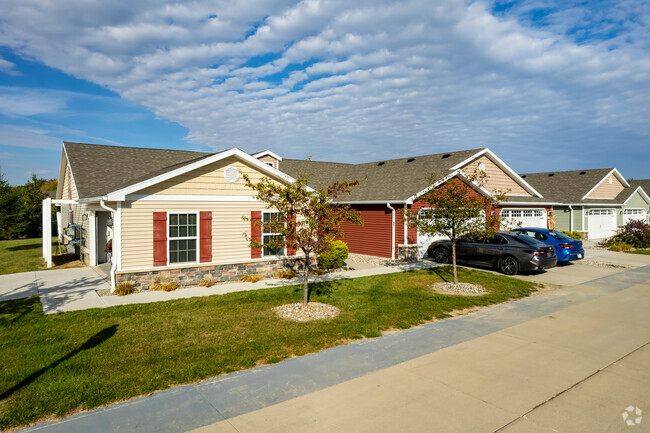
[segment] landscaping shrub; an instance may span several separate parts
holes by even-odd
[[[274,274],[275,278],[292,279],[296,277],[295,271],[291,270],[277,270]]]
[[[340,268],[348,257],[348,248],[346,243],[342,241],[338,240],[331,243],[328,249],[320,254],[318,264],[320,269],[331,269]]]
[[[625,243],[634,248],[646,248],[650,247],[650,225],[640,220],[633,220],[624,225],[620,233],[608,239],[605,243],[610,250],[612,245],[615,244]]]
[[[608,245],[608,249],[611,251],[619,251],[617,252],[624,251],[628,251],[632,249],[632,245],[628,244],[624,242],[616,241],[617,242],[613,242]]]
[[[325,273],[324,270],[320,269],[310,269],[309,272],[310,275],[323,275]]]
[[[166,278],[162,280],[158,279],[157,279],[151,287],[151,290],[160,290],[165,291],[167,292],[176,290],[179,286],[179,285],[178,281],[173,280]]]
[[[207,274],[205,275],[204,275],[200,282],[198,284],[199,286],[208,287],[210,287],[217,283],[216,282],[214,278],[211,274]]]
[[[577,231],[564,231],[560,232],[570,237],[575,239],[580,240],[582,239],[582,233]]]
[[[253,274],[255,275],[244,275],[239,278],[239,281],[244,282],[257,282],[263,279],[263,277],[257,274]]]
[[[135,292],[135,289],[130,281],[124,281],[116,286],[115,291],[114,289],[114,294],[121,296],[127,295]]]

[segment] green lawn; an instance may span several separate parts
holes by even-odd
[[[38,238],[36,239],[4,240],[0,242],[0,275],[5,274],[43,270],[47,269],[42,258],[42,240]],[[52,240],[53,267],[49,269],[57,269],[73,267],[77,267],[82,265],[76,257],[66,254],[64,249],[60,250],[62,254],[58,254],[58,245],[56,238],[55,236]]]
[[[0,413],[0,429],[15,427],[53,416],[62,416],[78,409],[88,409],[174,386],[286,359],[346,343],[353,339],[380,336],[385,329],[410,327],[435,319],[446,318],[451,311],[503,302],[509,299],[527,296],[535,290],[535,284],[481,271],[459,269],[460,281],[483,284],[491,293],[478,297],[453,296],[436,294],[426,285],[451,278],[450,267],[313,284],[311,300],[336,305],[342,311],[337,318],[314,322],[298,323],[281,320],[271,311],[272,307],[301,300],[301,287],[293,286],[234,293],[224,295],[74,312],[44,316],[37,297],[0,303]]]
[[[626,252],[634,254],[650,255],[650,249],[639,249],[635,250],[627,251]]]

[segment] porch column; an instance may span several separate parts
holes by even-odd
[[[49,269],[52,267],[51,232],[51,210],[52,200],[49,196],[48,198],[44,199],[42,203],[42,231],[43,253],[43,258],[45,259],[46,265]]]
[[[98,250],[97,238],[96,215],[94,210],[88,211],[89,226],[87,243],[89,251],[89,266],[97,266],[98,262],[97,257],[97,248]]]

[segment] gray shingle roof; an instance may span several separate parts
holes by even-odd
[[[307,176],[309,185],[315,188],[323,188],[337,181],[350,181],[359,180],[359,185],[353,189],[350,196],[342,198],[342,201],[402,201],[425,189],[430,183],[426,177],[433,172],[441,178],[449,174],[451,168],[483,149],[467,150],[412,157],[358,164],[352,164],[286,159],[280,163],[280,170],[285,173],[295,178],[301,175]]]
[[[98,197],[171,170],[212,155],[212,153],[162,149],[139,148],[64,142],[65,148],[78,192],[80,198]]]
[[[620,193],[616,200],[620,200],[623,202],[627,200],[636,189],[640,186],[647,195],[650,196],[650,179],[632,179],[627,182],[630,184],[630,188],[626,188],[625,190]]]
[[[610,202],[610,200],[598,199],[582,199],[585,195],[601,181],[613,168],[604,168],[602,169],[577,170],[569,171],[560,171],[522,174],[521,177],[540,193],[543,197],[543,199],[529,197],[513,198],[513,201],[521,202],[542,203],[548,202],[571,203],[585,203],[583,204]],[[617,200],[611,200],[612,203],[617,203]]]

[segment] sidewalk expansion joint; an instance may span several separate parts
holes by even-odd
[[[625,358],[642,349],[650,344],[650,341],[624,355],[602,368],[596,371],[577,382],[548,399],[538,404],[528,411],[522,415],[512,420],[498,429],[493,432],[497,433],[503,430],[517,421],[521,419],[524,419],[530,414],[538,408],[548,403],[578,386],[594,376],[619,362]]]

